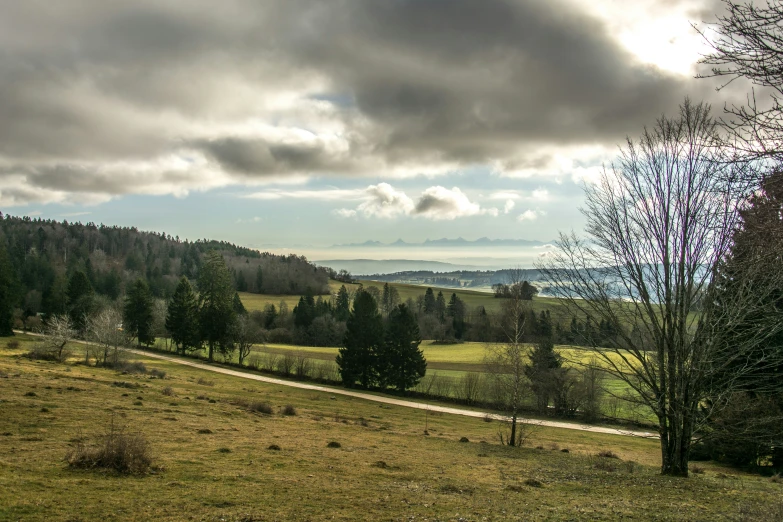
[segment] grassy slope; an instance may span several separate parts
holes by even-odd
[[[380,405],[357,399],[267,385],[157,361],[144,362],[169,373],[163,380],[77,365],[30,361],[18,356],[27,348],[26,340],[18,350],[0,349],[0,520],[293,520],[334,518],[338,520],[401,519],[486,519],[557,520],[564,519],[755,520],[783,514],[780,485],[759,477],[741,475],[707,465],[707,473],[684,480],[657,476],[658,448],[654,441],[538,427],[524,448],[512,449],[496,444],[499,424],[448,415],[428,416],[429,437],[423,435],[425,412]],[[115,422],[146,433],[163,470],[149,476],[125,478],[106,472],[69,470],[62,459],[76,436],[96,437],[114,417]],[[251,413],[231,403],[238,398],[270,402],[276,410],[272,416]],[[612,449],[623,461],[593,457],[597,450]],[[295,405],[299,415],[287,418],[277,412],[285,404]],[[614,472],[594,468],[598,462],[617,466]],[[541,489],[524,484],[531,477],[544,483]],[[120,381],[140,386],[137,390],[112,385]],[[326,448],[328,441],[340,441],[342,449]],[[166,385],[174,389],[174,398],[161,394]],[[282,446],[282,452],[265,449],[272,443]],[[472,442],[457,442],[464,435]],[[200,377],[212,382],[199,384]]]
[[[442,291],[448,303],[451,293],[456,293],[465,303],[470,311],[481,304],[489,311],[498,310],[503,300],[494,298],[492,294],[473,290],[441,288],[433,287],[434,292]],[[266,304],[273,304],[276,308],[281,301],[285,301],[291,311],[298,302],[300,296],[257,294],[242,292],[239,294],[243,303],[248,311],[262,310]],[[415,302],[417,296],[424,294],[427,287],[415,285],[396,283],[389,283],[398,290],[402,302],[411,297]],[[561,307],[554,298],[536,297],[531,304],[532,308],[537,312],[547,309],[554,311]],[[384,283],[369,281],[360,281],[366,287],[376,286],[381,291]],[[337,292],[343,283],[332,280],[329,287],[333,293]],[[351,292],[359,287],[359,283],[345,285]]]

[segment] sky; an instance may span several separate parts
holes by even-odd
[[[739,83],[717,93],[715,80],[695,79],[706,45],[691,25],[713,21],[722,4],[715,0],[341,0],[139,0],[120,2],[97,0],[0,0],[0,211],[10,214],[138,227],[191,239],[214,238],[256,248],[298,251],[366,240],[415,242],[444,237],[552,240],[561,232],[581,229],[582,187],[609,165],[626,136],[636,136],[662,114],[673,114],[686,96],[712,103],[717,116],[726,102],[743,101],[747,89]]]

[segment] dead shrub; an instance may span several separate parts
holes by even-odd
[[[10,340],[6,343],[6,347],[9,349],[15,350],[19,348],[20,347],[20,343],[18,340],[14,339]]]
[[[201,377],[196,381],[198,385],[210,386],[214,386],[216,382],[208,380],[202,377]]]
[[[108,431],[100,437],[96,445],[86,446],[80,437],[74,448],[67,454],[66,459],[70,467],[82,469],[103,469],[112,470],[124,474],[145,474],[151,469],[153,461],[149,444],[145,436],[141,433],[127,433],[121,429],[116,429],[113,420]]]
[[[107,361],[104,365],[124,374],[146,374],[147,370],[146,365],[140,361],[132,361],[119,360],[115,361]]]
[[[296,416],[297,412],[294,406],[289,404],[283,407],[282,414],[286,416]]]
[[[24,356],[30,359],[35,360],[58,361],[58,362],[66,360],[71,354],[65,347],[62,351],[45,343],[35,343],[30,350]]]
[[[598,453],[598,456],[604,458],[619,459],[619,456],[610,450],[603,450]]]
[[[164,396],[168,396],[171,397],[175,396],[175,392],[171,386],[165,386],[161,391],[161,392]]]
[[[270,415],[273,413],[273,409],[271,405],[265,402],[252,402],[246,407],[251,411]]]
[[[602,458],[594,459],[596,458],[590,458],[591,467],[598,470],[610,472],[614,472],[618,470],[617,464],[610,459]]]
[[[154,378],[163,379],[164,379],[167,373],[166,371],[155,368],[153,368],[149,371],[149,375]]]

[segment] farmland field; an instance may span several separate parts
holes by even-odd
[[[497,443],[501,423],[380,405],[359,399],[260,383],[140,357],[148,373],[129,374],[82,365],[78,346],[67,363],[32,361],[21,356],[33,342],[23,338],[19,347],[8,348],[0,343],[0,520],[64,521],[69,520],[186,520],[223,521],[332,519],[341,520],[495,520],[651,519],[664,520],[774,520],[782,515],[781,485],[766,478],[739,473],[709,463],[701,465],[703,472],[687,480],[658,476],[659,446],[652,440],[541,427],[531,429],[523,448],[508,448]],[[120,429],[142,433],[150,443],[155,465],[149,474],[127,477],[109,471],[69,469],[64,457],[77,441],[93,444],[112,422]],[[254,402],[269,404],[271,414],[256,413],[246,406]],[[619,458],[597,457],[598,451],[610,451]],[[166,375],[155,379],[149,372],[153,368]]]

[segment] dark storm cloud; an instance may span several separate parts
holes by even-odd
[[[182,155],[195,149],[238,180],[271,175],[383,173],[400,165],[483,164],[490,162],[511,167],[543,161],[533,155],[537,145],[612,144],[637,131],[663,112],[671,112],[687,93],[703,97],[713,86],[642,65],[619,47],[604,25],[566,3],[504,0],[344,0],[210,1],[176,2],[140,1],[123,4],[93,0],[67,2],[0,2],[0,160],[28,173],[25,183],[69,191],[99,190],[111,194],[134,192],[134,162],[148,164],[161,157]],[[324,129],[344,141],[343,149],[328,147],[320,138],[300,143],[283,137],[242,135],[233,129],[253,118],[271,128]],[[128,170],[122,181],[111,181],[94,166],[102,162],[128,162]],[[172,185],[174,176],[188,189],[189,175],[160,172],[161,183]],[[282,94],[296,92],[302,103],[279,103]],[[48,164],[46,174],[31,169],[42,162]],[[145,169],[144,186],[152,184]]]

